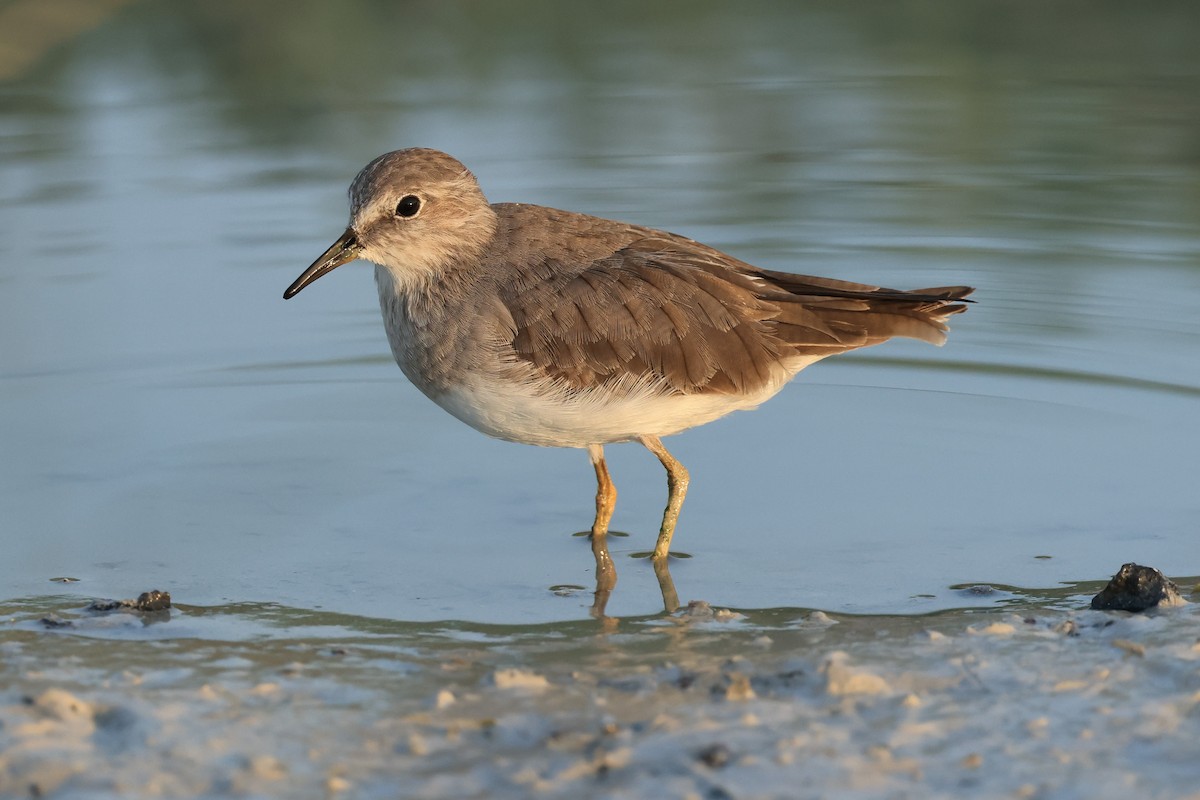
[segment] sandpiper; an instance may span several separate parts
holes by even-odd
[[[901,336],[942,344],[948,316],[964,311],[970,287],[954,286],[906,291],[760,269],[682,235],[527,203],[489,204],[472,173],[455,158],[433,149],[411,148],[383,154],[364,167],[349,187],[350,223],[340,238],[289,286],[283,296],[290,299],[315,279],[357,258],[373,262],[384,323],[394,359],[411,382],[445,410],[485,434],[512,442],[587,449],[598,481],[593,540],[606,535],[617,496],[602,453],[604,444],[638,440],[658,458],[667,471],[668,499],[653,555],[657,563],[666,559],[689,481],[688,471],[663,446],[661,438],[763,403],[806,366],[826,357]]]

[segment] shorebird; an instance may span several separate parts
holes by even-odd
[[[638,440],[660,460],[667,472],[668,498],[652,558],[665,564],[689,481],[688,470],[663,446],[661,438],[764,403],[804,368],[826,357],[901,336],[943,344],[949,316],[963,311],[972,287],[952,286],[905,291],[758,268],[684,236],[622,222],[524,203],[489,204],[472,173],[455,158],[433,149],[413,148],[382,154],[362,169],[349,187],[350,223],[342,235],[283,292],[285,300],[339,266],[361,258],[373,263],[387,337],[397,364],[412,383],[446,411],[489,436],[520,443],[587,449],[598,482],[593,540],[606,535],[617,497],[602,451],[605,444]]]

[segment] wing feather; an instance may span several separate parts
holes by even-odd
[[[972,290],[967,287],[938,287],[908,292],[851,282],[758,269],[685,237],[556,211],[556,223],[565,226],[570,248],[558,252],[539,239],[536,254],[515,267],[511,282],[496,288],[512,320],[511,342],[517,359],[571,388],[582,389],[609,382],[653,381],[676,393],[751,393],[795,370],[798,356],[821,357],[903,336],[939,343],[945,339],[945,318],[966,309],[960,301]],[[568,236],[590,226],[598,229],[572,240]]]

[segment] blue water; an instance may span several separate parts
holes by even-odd
[[[114,4],[110,16],[62,20],[58,37],[6,29],[0,94],[0,596],[126,597],[155,586],[194,606],[257,602],[393,619],[518,623],[586,618],[590,593],[554,594],[551,585],[592,585],[592,553],[574,533],[590,525],[595,481],[584,453],[492,442],[443,413],[408,384],[389,359],[368,265],[347,266],[286,304],[280,293],[345,227],[347,183],[373,155],[412,144],[448,150],[473,168],[490,199],[535,202],[653,225],[697,238],[761,266],[906,288],[965,283],[979,288],[944,349],[903,341],[819,363],[769,404],[666,441],[694,476],[674,547],[694,557],[671,564],[679,595],[737,607],[916,613],[965,604],[952,585],[983,582],[1038,588],[1105,577],[1132,559],[1180,576],[1198,574],[1200,410],[1200,169],[1193,136],[1200,119],[1200,59],[1185,31],[1197,16],[1187,5],[1150,14],[1098,3],[1085,36],[1064,9],[1011,19],[990,6],[780,6],[750,14],[722,4],[599,7],[576,12],[537,3],[511,13],[451,2],[426,8],[418,23],[391,4],[347,3],[281,13],[271,4]],[[627,557],[652,546],[667,487],[658,461],[636,444],[607,450],[620,495],[611,544],[620,577],[608,613],[643,616],[662,607],[649,563]]]

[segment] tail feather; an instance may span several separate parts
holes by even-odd
[[[906,337],[941,345],[946,339],[948,317],[965,311],[973,288],[965,286],[937,287],[905,291],[839,281],[778,273],[763,273],[780,292],[767,297],[779,305],[780,313],[772,319],[780,336],[799,354],[825,356],[880,343],[894,337]]]

